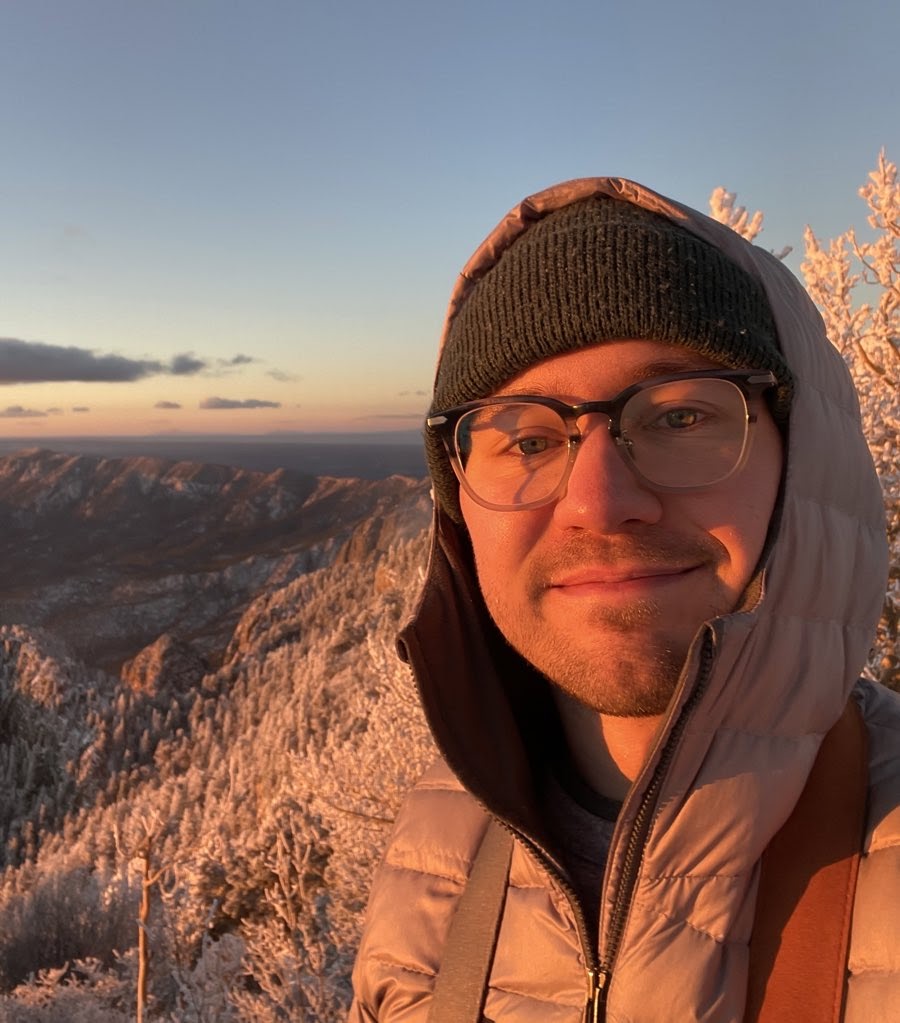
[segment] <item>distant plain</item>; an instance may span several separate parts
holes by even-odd
[[[395,474],[419,478],[427,475],[421,438],[414,430],[387,434],[304,434],[272,437],[210,436],[70,437],[0,438],[0,456],[36,447],[61,453],[84,454],[110,458],[125,458],[151,456],[170,460],[225,465],[262,472],[271,472],[281,468],[307,474],[371,480],[382,479]]]

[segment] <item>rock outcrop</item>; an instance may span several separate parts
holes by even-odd
[[[0,623],[43,627],[62,639],[85,663],[118,674],[121,665],[167,632],[190,646],[214,668],[244,610],[259,596],[336,560],[359,560],[370,547],[410,535],[427,520],[427,484],[402,476],[371,480],[343,479],[285,471],[257,472],[233,467],[143,458],[110,459],[35,449],[0,458],[0,561],[5,579],[0,590]],[[142,670],[131,665],[129,675]]]

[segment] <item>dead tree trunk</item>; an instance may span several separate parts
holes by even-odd
[[[159,877],[151,875],[150,841],[148,835],[148,840],[142,852],[141,861],[141,897],[138,922],[138,967],[136,1001],[136,1023],[143,1023],[147,996],[150,957],[148,935],[150,908],[150,892],[152,886]]]
[[[149,937],[152,888],[158,884],[170,865],[157,866],[154,870],[155,846],[164,833],[163,827],[156,821],[140,820],[140,834],[131,843],[121,841],[117,827],[115,833],[116,848],[119,854],[139,866],[141,881],[141,894],[138,915],[138,968],[136,988],[136,1023],[144,1023],[148,1002],[151,951]]]

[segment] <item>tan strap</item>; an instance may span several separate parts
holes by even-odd
[[[838,1023],[842,1016],[846,989],[851,920],[864,826],[868,780],[866,728],[856,701],[850,699],[839,721],[825,736],[806,785],[792,814],[763,854],[754,928],[750,945],[750,963],[745,1023]]]
[[[513,844],[512,834],[492,817],[476,856],[466,887],[459,899],[450,927],[428,1017],[428,1023],[480,1023],[487,990],[487,983],[494,954],[505,897]]]

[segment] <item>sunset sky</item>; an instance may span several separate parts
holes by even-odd
[[[486,232],[519,199],[560,179],[595,174],[626,175],[701,209],[720,183],[767,217],[761,245],[795,247],[787,265],[799,272],[804,223],[826,238],[864,222],[865,206],[855,195],[884,145],[890,158],[900,159],[897,65],[900,7],[895,0],[856,3],[827,0],[762,0],[754,5],[661,0],[643,3],[461,0],[457,2],[326,0],[7,0],[0,5],[0,201],[0,437],[391,429],[418,425],[424,412],[440,326],[453,277]]]

